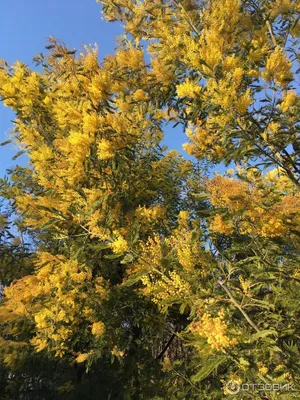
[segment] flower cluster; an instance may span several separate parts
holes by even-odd
[[[187,300],[191,292],[190,285],[181,278],[176,271],[172,271],[167,275],[159,277],[154,274],[150,273],[141,278],[142,283],[145,286],[143,290],[143,294],[151,297],[153,302],[157,304],[160,309],[164,312],[166,312],[169,305],[171,305],[173,301],[180,299],[185,299]]]
[[[202,336],[206,338],[208,344],[215,350],[225,350],[237,344],[237,339],[228,336],[228,325],[225,320],[224,310],[220,310],[217,317],[213,317],[209,314],[205,313],[201,316],[200,320],[191,324],[189,328],[191,332],[196,335]]]
[[[61,255],[55,255],[45,252],[39,252],[36,263],[36,275],[26,276],[4,290],[6,300],[5,308],[12,318],[18,315],[33,318],[35,330],[35,334],[31,341],[37,352],[47,348],[54,352],[56,357],[62,357],[72,349],[74,335],[78,335],[78,321],[87,326],[92,322],[92,333],[97,337],[102,336],[104,329],[104,323],[95,321],[98,307],[106,296],[106,290],[99,290],[99,285],[103,286],[103,281],[96,280],[95,286],[92,282],[92,275],[90,269],[74,260],[69,260]],[[43,301],[38,301],[42,295]]]
[[[228,210],[222,213],[218,213],[211,221],[210,226],[211,230],[224,234],[229,235],[237,228],[242,234],[258,235],[264,237],[279,237],[285,235],[294,237],[293,231],[298,230],[300,222],[299,208],[300,200],[299,194],[295,192],[293,185],[290,183],[288,178],[277,169],[268,172],[264,178],[260,175],[255,176],[248,175],[249,182],[239,181],[229,178],[217,176],[208,182],[208,190],[212,204],[218,208]],[[268,206],[266,206],[266,197],[268,197]]]

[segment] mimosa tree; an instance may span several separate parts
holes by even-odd
[[[288,0],[266,1],[219,0],[207,1],[154,1],[102,0],[103,12],[108,20],[119,20],[124,24],[125,34],[114,54],[99,62],[96,47],[85,47],[80,55],[51,37],[47,55],[36,59],[44,71],[36,72],[19,62],[10,67],[3,62],[0,71],[0,93],[3,104],[15,111],[14,140],[28,156],[28,165],[10,171],[9,179],[1,181],[1,194],[9,203],[23,240],[15,244],[21,256],[12,259],[2,278],[4,297],[0,308],[1,334],[0,346],[6,382],[2,390],[4,398],[11,399],[18,390],[24,399],[57,398],[102,399],[222,399],[226,396],[244,399],[296,399],[299,380],[299,228],[300,220],[298,119],[300,104],[296,89],[299,4]],[[163,127],[168,121],[182,126],[187,136],[183,155],[162,145]],[[276,385],[285,389],[243,390],[242,383]],[[2,248],[11,253],[11,241],[8,237]],[[220,163],[231,168],[220,174]],[[24,251],[24,236],[31,245]],[[15,385],[8,381],[14,375]]]

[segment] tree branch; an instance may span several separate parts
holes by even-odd
[[[157,360],[161,359],[167,350],[170,346],[176,335],[174,334],[176,333],[172,334],[167,343],[159,354],[155,359],[156,360]]]
[[[267,26],[272,40],[274,46],[277,47],[277,42],[275,37],[274,34],[272,26],[269,20],[267,20],[266,23]]]
[[[221,280],[217,281],[227,294],[231,301],[239,310],[248,322],[256,332],[260,332],[260,331],[256,324],[252,321],[248,315],[243,309],[241,306],[234,298],[227,287],[224,284]]]

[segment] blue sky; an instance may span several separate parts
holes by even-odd
[[[93,0],[1,0],[0,49],[0,58],[11,64],[18,60],[34,67],[32,60],[33,56],[45,51],[46,39],[51,35],[64,41],[69,47],[79,49],[85,44],[92,44],[97,43],[99,47],[99,56],[101,60],[106,54],[114,51],[116,37],[123,32],[119,23],[108,23],[102,19],[100,4]],[[14,118],[14,114],[0,103],[0,142],[5,141],[12,126],[11,120]],[[5,170],[15,164],[11,159],[16,152],[16,148],[12,145],[0,147],[0,177],[4,176]],[[169,127],[166,132],[166,143],[172,148],[181,149],[181,145],[185,139],[181,129],[173,130]],[[21,157],[16,163],[24,163],[25,158]]]

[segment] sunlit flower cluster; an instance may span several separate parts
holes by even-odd
[[[189,328],[192,333],[198,335],[202,336],[206,338],[208,344],[215,350],[224,350],[233,346],[237,344],[237,338],[231,337],[227,335],[229,334],[227,321],[226,323],[225,318],[224,310],[219,312],[217,317],[214,317],[206,313],[203,314],[198,322],[193,322]]]

